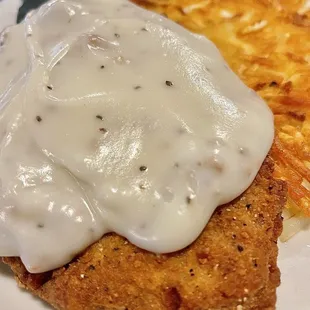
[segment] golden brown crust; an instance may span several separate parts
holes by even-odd
[[[282,181],[275,181],[272,177],[273,166],[270,159],[267,159],[250,188],[240,197],[231,203],[218,208],[206,228],[196,242],[184,250],[173,254],[157,256],[137,248],[121,237],[113,234],[104,237],[88,249],[70,264],[52,272],[33,276],[27,272],[18,258],[4,258],[3,261],[11,266],[20,284],[58,309],[74,310],[129,309],[140,310],[151,309],[162,310],[185,309],[274,309],[276,297],[275,291],[280,282],[280,274],[276,264],[277,252],[277,239],[282,229],[281,211],[285,202],[286,188]]]

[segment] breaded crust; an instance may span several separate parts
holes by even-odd
[[[195,242],[187,248],[179,252],[167,255],[155,255],[137,248],[123,238],[113,234],[105,236],[65,267],[44,274],[32,275],[28,273],[19,258],[3,258],[4,262],[10,265],[20,285],[46,301],[57,309],[76,310],[117,310],[123,309],[133,310],[220,309],[275,309],[276,289],[280,282],[280,274],[276,262],[278,250],[277,241],[282,229],[281,211],[285,203],[286,187],[282,181],[272,179],[273,167],[271,160],[267,158],[255,180],[248,190],[233,202],[218,208],[203,232]]]

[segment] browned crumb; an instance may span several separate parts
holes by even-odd
[[[155,255],[137,248],[123,238],[113,234],[105,236],[68,265],[54,271],[42,274],[32,275],[27,272],[19,258],[3,258],[4,262],[10,265],[20,285],[45,300],[57,309],[76,310],[113,310],[118,309],[139,310],[154,309],[158,310],[221,309],[275,309],[276,289],[280,282],[280,275],[276,262],[278,250],[277,239],[282,229],[281,211],[285,202],[286,190],[285,184],[272,178],[273,166],[270,159],[267,159],[250,188],[240,197],[231,203],[218,208],[200,237],[189,247],[179,252],[167,255]]]

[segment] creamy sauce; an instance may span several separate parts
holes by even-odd
[[[172,252],[186,247],[196,239],[204,228],[216,207],[237,197],[251,184],[272,144],[274,131],[272,114],[266,105],[252,90],[248,89],[228,67],[214,45],[205,38],[192,34],[178,25],[160,16],[144,10],[124,0],[94,0],[83,3],[70,1],[52,1],[27,17],[24,23],[11,29],[2,35],[0,55],[0,93],[1,111],[0,126],[1,142],[0,165],[1,189],[0,200],[0,256],[20,256],[29,272],[37,273],[58,267],[68,262],[79,252],[109,232],[117,232],[139,247],[157,253]]]

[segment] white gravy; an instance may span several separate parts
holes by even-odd
[[[272,114],[267,105],[230,70],[214,44],[205,38],[191,33],[163,17],[140,8],[124,0],[92,0],[87,2],[63,1],[51,1],[27,17],[26,21],[2,34],[0,53],[0,180],[0,256],[20,256],[28,271],[34,273],[43,272],[68,263],[79,252],[109,232],[116,232],[137,246],[155,253],[165,253],[179,250],[191,244],[201,233],[216,207],[237,197],[251,184],[272,144],[274,131]]]

